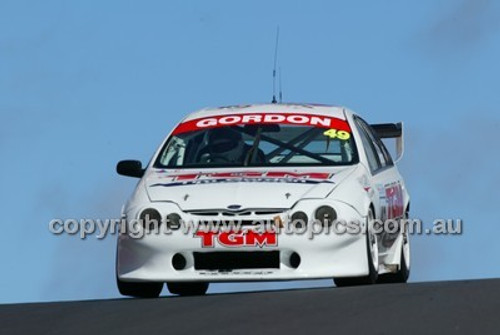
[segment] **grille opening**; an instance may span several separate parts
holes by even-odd
[[[215,212],[205,211],[191,211],[193,212],[189,212],[193,215],[202,216],[218,216],[219,214],[219,212],[213,211]]]
[[[263,215],[280,214],[284,212],[281,210],[262,210],[260,211],[255,211],[255,214],[258,215]]]
[[[253,213],[249,211],[246,211],[242,212],[222,212],[220,213],[224,216],[248,216],[252,214]]]
[[[271,208],[269,209],[264,208],[260,209],[246,209],[234,211],[231,211],[223,209],[196,210],[187,211],[192,215],[199,216],[227,216],[231,217],[240,216],[261,215],[268,215],[279,214],[283,213],[286,209],[277,209]]]
[[[280,263],[279,251],[258,251],[236,252],[193,252],[195,270],[209,270],[228,271],[244,269],[279,269]]]
[[[198,221],[199,225],[204,228],[229,228],[227,227],[233,228],[249,226],[254,226],[273,225],[275,222],[269,219],[265,220],[248,220],[236,219],[234,220],[202,220]]]

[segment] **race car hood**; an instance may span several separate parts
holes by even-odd
[[[188,171],[155,169],[149,172],[145,178],[145,185],[147,193],[151,201],[173,201],[184,211],[207,209],[221,209],[232,208],[236,209],[255,208],[291,208],[298,200],[306,198],[324,198],[356,168],[352,166],[323,169],[315,168],[298,170],[294,169],[287,170],[275,169],[243,169],[205,170]]]

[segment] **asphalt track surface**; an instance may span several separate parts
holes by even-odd
[[[156,299],[126,299],[20,304],[0,305],[0,334],[221,334],[294,334],[298,333],[363,334],[500,334],[500,279],[402,284],[391,284],[345,288],[329,288],[217,294],[195,297],[163,297]]]

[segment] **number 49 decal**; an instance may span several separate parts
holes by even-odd
[[[351,136],[349,132],[342,130],[332,129],[328,129],[322,134],[329,137],[332,139],[337,138],[341,140],[348,140],[350,137]]]

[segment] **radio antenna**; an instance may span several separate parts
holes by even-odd
[[[273,104],[277,103],[276,94],[276,75],[277,61],[278,53],[279,33],[279,26],[278,24],[277,28],[275,46],[274,60],[273,75],[273,95],[272,102]]]
[[[279,71],[278,75],[279,81],[279,103],[282,103],[282,96],[283,98],[282,89],[282,74],[281,67],[279,67]]]

